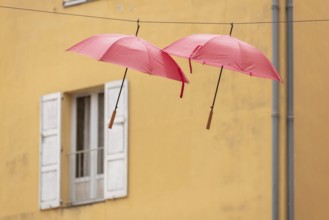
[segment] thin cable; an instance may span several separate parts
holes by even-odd
[[[124,19],[115,18],[107,17],[96,16],[90,15],[76,14],[70,13],[58,12],[42,10],[33,9],[23,8],[14,7],[4,6],[0,5],[0,8],[10,9],[15,10],[19,10],[33,12],[43,13],[54,14],[70,16],[81,17],[97,19],[112,20],[116,21],[129,22],[136,22],[136,20]]]
[[[16,7],[6,6],[0,5],[0,8],[15,10],[19,10],[24,11],[42,13],[61,15],[87,18],[98,19],[117,21],[124,22],[131,22],[135,23],[136,21],[137,20],[129,19],[125,19],[109,17],[97,16],[89,15],[77,14],[61,12],[50,11],[34,9]],[[150,24],[169,24],[190,25],[231,25],[232,22],[204,22],[182,21],[165,21],[145,20],[140,20],[139,23]],[[306,19],[304,20],[295,20],[289,21],[285,20],[281,21],[262,21],[240,22],[234,22],[235,25],[244,25],[263,24],[284,23],[291,23],[289,22],[298,23],[303,23],[324,22],[329,22],[329,19]]]

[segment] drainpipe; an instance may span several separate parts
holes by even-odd
[[[287,117],[288,147],[288,220],[294,220],[294,139],[294,133],[293,122],[294,118],[293,111],[293,21],[293,0],[287,0],[286,4],[287,16],[288,23],[287,24],[287,40],[288,46],[287,44],[288,61],[287,59],[288,65],[288,75],[287,79],[288,89],[288,95],[287,100],[288,102]]]
[[[278,192],[279,166],[279,143],[278,145],[279,139],[279,105],[278,98],[279,94],[278,83],[277,81],[273,81],[272,86],[272,220],[278,220],[278,212],[279,214],[278,205],[278,196],[279,190]],[[278,70],[279,68],[278,61],[278,57],[279,51],[278,53],[279,40],[278,36],[279,30],[279,9],[278,0],[272,0],[272,22],[273,20],[272,29],[272,60],[274,67]]]

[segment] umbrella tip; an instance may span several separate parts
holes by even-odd
[[[230,26],[231,24],[230,34],[229,35],[231,36],[233,29],[234,25],[232,21],[231,23]]]
[[[137,37],[139,30],[140,26],[139,21],[140,23],[139,17],[137,20],[137,29],[135,35]]]

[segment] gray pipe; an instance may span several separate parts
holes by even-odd
[[[286,4],[287,14],[287,18],[288,22],[287,25],[287,40],[288,46],[287,44],[288,66],[288,76],[287,80],[288,90],[288,95],[287,100],[288,102],[287,117],[288,147],[288,220],[294,220],[294,139],[294,127],[293,119],[294,121],[293,108],[293,51],[293,0],[287,0],[287,6]]]
[[[279,138],[279,107],[278,98],[279,94],[278,83],[277,81],[273,81],[272,86],[272,220],[278,220],[278,212],[279,214],[278,205],[278,194],[279,188],[278,190],[279,168],[279,150],[278,146],[279,146],[278,142]],[[272,0],[272,22],[273,20],[272,29],[272,60],[274,67],[278,70],[279,68],[278,59],[279,51],[278,53],[279,40],[278,36],[279,30],[279,9],[278,0]]]

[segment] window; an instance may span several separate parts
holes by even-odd
[[[65,8],[66,7],[71,6],[84,3],[88,1],[89,0],[64,0],[63,4]]]
[[[70,166],[70,180],[61,182],[70,182],[70,204],[74,205],[78,204],[95,202],[100,200],[118,198],[127,196],[127,155],[128,145],[127,141],[128,123],[128,99],[127,80],[125,83],[118,106],[116,118],[112,129],[107,129],[107,124],[110,118],[116,103],[116,99],[120,89],[121,81],[116,81],[105,84],[104,89],[74,94],[72,95],[71,120],[71,153],[69,154]],[[41,98],[40,120],[40,195],[39,197],[41,210],[60,206],[61,196],[60,182],[66,176],[61,174],[61,159],[67,155],[61,154],[62,136],[62,100],[60,92],[54,94],[46,95]]]

